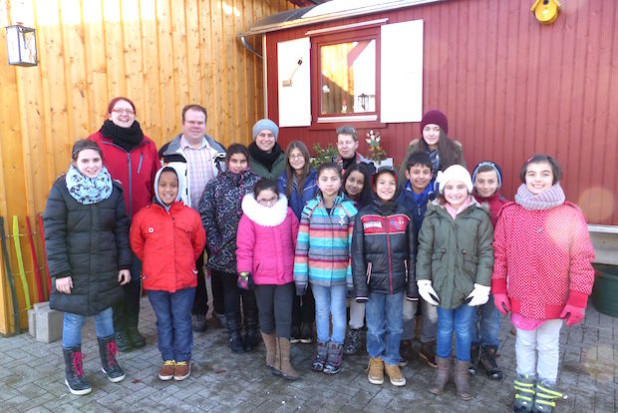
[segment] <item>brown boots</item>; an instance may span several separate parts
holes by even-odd
[[[273,375],[280,376],[286,380],[291,381],[297,381],[300,377],[299,373],[292,367],[290,360],[290,340],[286,338],[276,337],[275,361],[273,371]]]
[[[450,369],[450,358],[446,358],[436,357],[437,370],[435,376],[433,385],[429,389],[430,392],[436,395],[441,395],[445,386],[448,381]]]
[[[262,338],[264,342],[266,350],[266,366],[271,369],[273,369],[275,365],[276,357],[276,337],[275,333],[267,334],[261,331]]]
[[[466,361],[455,360],[454,379],[457,390],[457,396],[461,399],[467,401],[472,399],[473,397],[470,386],[468,369],[470,362]],[[433,385],[428,389],[432,393],[438,395],[442,393],[445,386],[448,381],[450,369],[450,358],[446,358],[436,357],[437,369]]]
[[[461,399],[465,401],[469,401],[474,397],[471,390],[469,379],[469,374],[468,370],[470,365],[470,361],[465,361],[455,360],[454,379],[456,385],[457,391],[457,396]]]

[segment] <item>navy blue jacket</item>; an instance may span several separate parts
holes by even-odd
[[[434,180],[432,180],[425,189],[422,195],[422,202],[417,203],[409,181],[406,180],[405,187],[401,192],[398,198],[398,203],[404,207],[410,214],[414,223],[415,231],[415,237],[418,241],[418,237],[427,208],[428,203],[432,201],[437,195],[434,191]]]
[[[317,173],[313,168],[311,168],[303,186],[302,192],[299,195],[297,181],[294,180],[292,191],[289,197],[286,193],[287,177],[285,171],[280,176],[277,181],[277,186],[280,193],[285,194],[288,199],[288,205],[300,221],[302,212],[308,201],[315,197],[318,191],[317,182]]]

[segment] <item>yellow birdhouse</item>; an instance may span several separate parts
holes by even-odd
[[[538,21],[542,24],[551,24],[557,19],[558,13],[559,8],[560,10],[561,5],[558,0],[536,0],[534,4],[531,9]]]

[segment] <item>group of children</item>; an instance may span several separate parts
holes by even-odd
[[[420,125],[426,147],[410,152],[402,175],[390,167],[381,167],[371,176],[355,163],[343,172],[335,162],[322,164],[315,173],[309,166],[309,152],[302,142],[291,143],[287,151],[287,169],[277,183],[253,177],[247,168],[248,154],[243,145],[231,145],[227,153],[227,171],[206,188],[199,215],[180,201],[182,180],[172,166],[162,168],[156,176],[154,201],[136,215],[130,229],[131,248],[144,264],[143,284],[157,317],[158,343],[163,359],[160,380],[182,380],[190,374],[192,338],[190,309],[195,291],[195,261],[207,242],[213,252],[230,248],[234,262],[222,262],[222,270],[233,274],[235,285],[254,294],[261,336],[266,348],[266,367],[289,381],[301,377],[290,362],[290,342],[296,338],[313,340],[312,322],[300,316],[302,305],[315,305],[316,351],[310,369],[332,375],[341,370],[343,354],[357,352],[364,318],[367,330],[366,347],[369,354],[368,381],[382,385],[385,373],[395,387],[407,384],[399,366],[406,364],[399,351],[411,340],[417,307],[421,306],[421,356],[437,367],[430,393],[441,394],[449,378],[452,363],[458,396],[465,401],[474,398],[468,377],[482,367],[492,380],[504,377],[496,362],[500,313],[509,313],[517,332],[517,368],[515,412],[550,411],[561,394],[556,389],[558,362],[558,339],[563,318],[570,326],[582,320],[593,279],[591,263],[594,256],[583,214],[566,200],[559,183],[562,172],[556,159],[540,154],[524,162],[515,202],[507,202],[499,195],[503,177],[498,165],[488,160],[478,164],[471,175],[462,164],[453,163],[439,148],[462,149],[446,137],[447,120],[432,110]],[[53,239],[71,231],[73,207],[68,203],[74,192],[53,189],[45,216],[50,268],[57,284],[51,303],[69,293],[61,290],[62,277],[70,274],[65,251],[51,252]],[[124,378],[108,338],[111,334],[97,323],[105,369],[112,382]],[[100,156],[97,172],[80,167],[83,153],[98,152],[91,145],[81,149],[77,142],[73,153],[74,167],[93,188],[99,188]],[[73,393],[87,389],[81,365],[81,356],[67,359],[67,383]],[[115,216],[105,222],[116,235],[117,251],[125,251],[127,242],[122,232],[126,218],[117,207]],[[231,234],[210,232],[204,213],[221,214],[232,224]],[[350,301],[349,337],[346,344],[346,299]],[[112,257],[119,264],[118,282],[127,282],[120,274],[128,263]],[[59,191],[67,204],[55,214]],[[51,230],[64,219],[66,225],[58,236]],[[231,199],[229,208],[221,211],[222,198]],[[85,315],[93,315],[104,309],[101,305]],[[120,190],[105,182],[107,192]],[[455,334],[455,360],[450,358]],[[244,345],[232,337],[231,347]],[[225,180],[229,188],[217,187]]]

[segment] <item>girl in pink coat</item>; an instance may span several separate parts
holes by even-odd
[[[516,395],[513,412],[552,412],[555,406],[555,400],[564,396],[555,389],[558,374],[560,330],[564,320],[569,327],[583,320],[588,297],[592,290],[594,275],[591,263],[595,256],[584,216],[577,206],[565,200],[565,195],[559,183],[563,171],[556,159],[547,155],[535,155],[525,162],[520,173],[522,183],[515,196],[515,202],[508,203],[500,210],[494,234],[494,268],[492,278],[492,291],[496,307],[504,314],[511,313],[511,321],[517,329],[516,347],[517,375],[515,382]]]
[[[299,376],[290,363],[290,339],[292,320],[292,304],[295,290],[293,280],[294,255],[299,225],[297,217],[288,205],[287,198],[278,192],[276,182],[266,179],[262,179],[255,184],[253,192],[243,198],[242,205],[243,215],[239,223],[237,235],[237,269],[239,273],[239,287],[244,288],[254,288],[259,314],[259,325],[266,348],[266,366],[271,368],[274,375],[282,376],[286,380],[297,380]]]

